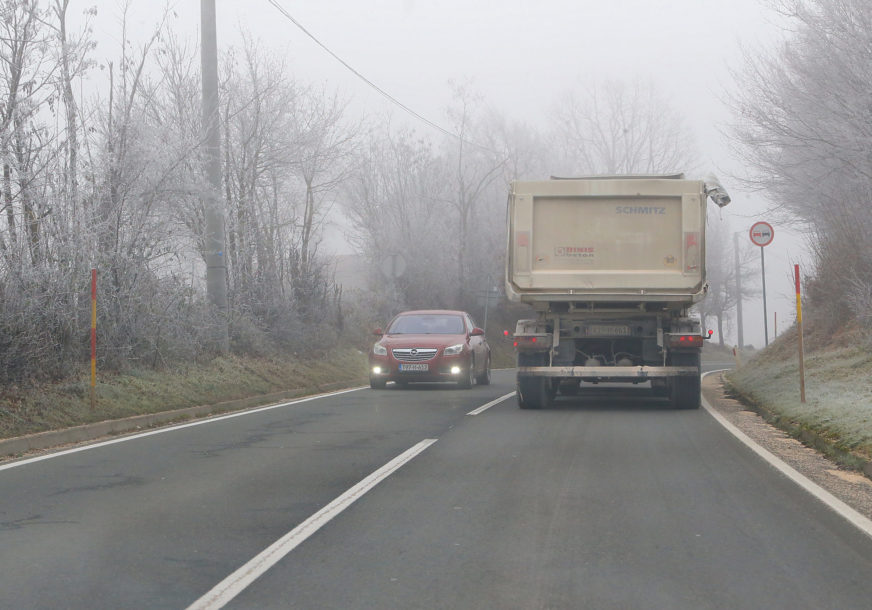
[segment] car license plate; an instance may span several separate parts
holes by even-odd
[[[630,336],[630,329],[628,326],[606,325],[591,325],[586,328],[586,335],[601,336]]]
[[[429,370],[429,365],[426,363],[402,364],[402,362],[399,366],[399,370],[402,372],[425,372]]]

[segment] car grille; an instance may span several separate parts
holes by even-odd
[[[395,359],[402,362],[419,362],[429,360],[436,356],[438,350],[430,348],[404,348],[400,349],[393,349],[392,352]]]

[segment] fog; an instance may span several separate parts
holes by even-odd
[[[746,233],[755,220],[770,219],[764,197],[744,190],[729,178],[743,175],[742,163],[733,156],[722,132],[732,116],[726,97],[735,85],[731,71],[741,70],[743,52],[773,46],[783,35],[777,17],[759,1],[684,0],[664,2],[642,0],[510,2],[418,1],[369,2],[281,3],[314,36],[363,75],[420,114],[441,125],[450,100],[449,81],[469,81],[489,103],[513,118],[543,127],[556,97],[564,90],[610,80],[650,82],[685,118],[697,137],[696,146],[701,153],[698,171],[721,174],[734,200],[722,215],[712,206],[711,211],[749,242]],[[324,79],[340,87],[368,112],[391,112],[422,130],[432,129],[401,111],[346,69],[271,6],[258,7],[218,1],[220,37],[228,42],[238,40],[240,27],[285,53],[294,70],[309,79]],[[782,330],[794,316],[795,302],[790,266],[803,258],[804,246],[793,230],[777,225],[777,239],[767,248],[767,293],[770,333],[774,334],[774,312],[779,312]],[[757,296],[744,304],[745,342],[763,345],[762,296]],[[332,246],[341,251],[343,242],[334,230]]]
[[[776,238],[766,251],[767,283],[770,336],[774,334],[774,315],[777,311],[779,332],[794,319],[793,263],[807,261],[805,244],[796,230],[776,221],[764,196],[744,189],[739,180],[747,172],[724,136],[733,117],[728,98],[738,85],[732,75],[743,68],[743,55],[774,47],[784,35],[778,16],[759,1],[672,0],[664,3],[644,0],[590,1],[487,2],[394,0],[366,3],[349,0],[303,2],[276,1],[329,50],[399,102],[430,121],[447,128],[446,109],[452,102],[449,81],[467,83],[489,105],[508,117],[544,129],[560,93],[572,88],[582,90],[609,81],[650,84],[684,119],[695,137],[691,144],[699,153],[699,164],[690,171],[718,174],[732,195],[733,203],[723,211],[709,207],[716,221],[724,223],[748,245],[747,229],[758,220],[768,220],[776,228]],[[307,82],[325,82],[350,100],[350,110],[362,116],[391,115],[393,124],[405,124],[426,137],[440,138],[442,134],[389,100],[340,63],[269,2],[217,1],[219,53],[241,46],[246,36],[287,63],[291,75]],[[121,6],[103,1],[94,20],[95,56],[111,56],[119,47]],[[171,2],[170,26],[179,38],[197,40],[199,27],[199,2]],[[160,13],[153,2],[132,2],[128,11],[132,40],[153,30]],[[744,301],[745,343],[763,344],[762,295]],[[336,206],[327,222],[326,247],[337,254],[351,251],[344,234],[347,223]],[[736,342],[735,329],[727,334],[728,343]]]

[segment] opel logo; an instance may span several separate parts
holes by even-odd
[[[418,353],[418,349],[416,348],[412,348],[410,352],[411,355],[417,355]]]

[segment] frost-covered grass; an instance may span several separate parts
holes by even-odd
[[[0,385],[0,438],[8,438],[102,421],[242,399],[269,401],[268,395],[283,392],[302,395],[368,383],[367,355],[353,347],[332,352],[317,358],[290,357],[258,358],[232,356],[217,359],[207,364],[192,363],[174,367],[170,370],[145,369],[124,374],[98,374],[96,409],[90,410],[90,371],[85,366],[81,378],[59,383],[21,387]],[[514,348],[496,327],[489,338],[492,351],[492,368],[514,367]]]
[[[90,376],[64,383],[24,388],[0,387],[0,439],[107,420],[285,392],[303,395],[337,388],[364,384],[367,379],[366,355],[354,349],[338,350],[317,359],[293,358],[257,358],[229,357],[217,359],[206,365],[193,365],[162,371],[148,370],[131,372],[123,375],[98,375],[96,409],[90,409]]]
[[[837,448],[872,460],[872,353],[859,342],[850,345],[822,347],[805,355],[805,380],[806,402],[801,403],[797,344],[795,332],[782,337],[768,349],[762,351],[727,376],[731,391],[770,413],[781,427],[810,431],[824,438]]]

